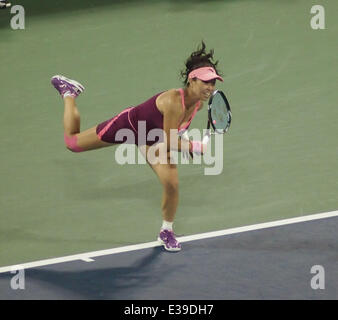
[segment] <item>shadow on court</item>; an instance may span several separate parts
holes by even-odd
[[[154,274],[153,272],[158,256],[163,254],[163,248],[157,247],[151,250],[149,254],[142,257],[133,264],[127,267],[103,268],[98,268],[89,270],[60,271],[44,269],[27,269],[25,275],[26,283],[26,288],[21,293],[24,299],[29,296],[34,297],[34,295],[42,296],[41,293],[36,292],[34,285],[38,284],[39,288],[50,288],[43,293],[44,299],[51,299],[55,298],[55,294],[62,293],[63,299],[120,299],[121,292],[125,293],[138,286],[151,287],[160,281],[158,274]],[[0,275],[0,280],[9,284],[13,275],[9,273]],[[163,273],[169,275],[174,270],[168,265],[166,270],[162,265]],[[86,267],[91,265],[84,264]],[[11,293],[15,294],[15,290]]]

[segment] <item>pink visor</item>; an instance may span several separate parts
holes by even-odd
[[[203,81],[207,81],[215,79],[217,79],[223,82],[222,76],[221,78],[212,67],[202,67],[197,69],[196,69],[189,73],[188,79],[189,78],[197,78]]]

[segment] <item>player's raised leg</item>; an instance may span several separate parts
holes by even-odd
[[[76,99],[85,89],[82,84],[74,80],[72,80],[60,75],[52,76],[51,82],[60,94],[64,102],[64,114],[63,118],[64,130],[64,136],[66,147],[73,152],[81,152],[109,146],[112,144],[101,141],[96,133],[96,127],[91,128],[80,133],[80,115],[76,103]]]

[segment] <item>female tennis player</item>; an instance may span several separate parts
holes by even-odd
[[[201,155],[207,147],[200,141],[195,141],[184,139],[178,139],[188,128],[197,111],[201,109],[204,101],[208,99],[215,89],[216,79],[223,81],[216,68],[218,61],[213,61],[213,50],[206,52],[206,47],[203,41],[201,45],[185,62],[185,68],[181,73],[185,87],[177,89],[171,89],[157,94],[146,101],[136,106],[127,108],[112,118],[84,131],[80,132],[80,115],[76,103],[76,97],[84,91],[84,87],[78,82],[59,75],[52,77],[51,83],[55,87],[62,97],[64,102],[64,136],[66,147],[73,152],[80,152],[97,149],[123,143],[124,140],[117,139],[117,134],[120,129],[129,129],[135,133],[135,144],[144,149],[144,154],[148,163],[154,171],[163,187],[162,208],[163,223],[157,240],[169,251],[181,251],[181,245],[177,240],[173,231],[173,224],[178,204],[179,195],[178,184],[178,173],[177,166],[171,162],[153,164],[147,159],[148,149],[155,144],[164,146],[168,158],[170,158],[170,150],[174,150],[181,152],[190,152]],[[155,141],[144,140],[140,142],[138,138],[138,121],[146,121],[146,134],[153,129],[162,129],[166,139],[166,143],[160,138]],[[171,147],[170,139],[176,139],[175,147]],[[170,130],[177,132],[177,136],[170,135]]]

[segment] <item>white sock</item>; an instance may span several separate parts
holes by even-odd
[[[68,97],[74,97],[74,95],[69,91],[67,91],[63,96],[63,98]]]
[[[172,231],[173,227],[173,222],[170,222],[163,220],[162,227],[162,229],[164,229]]]

